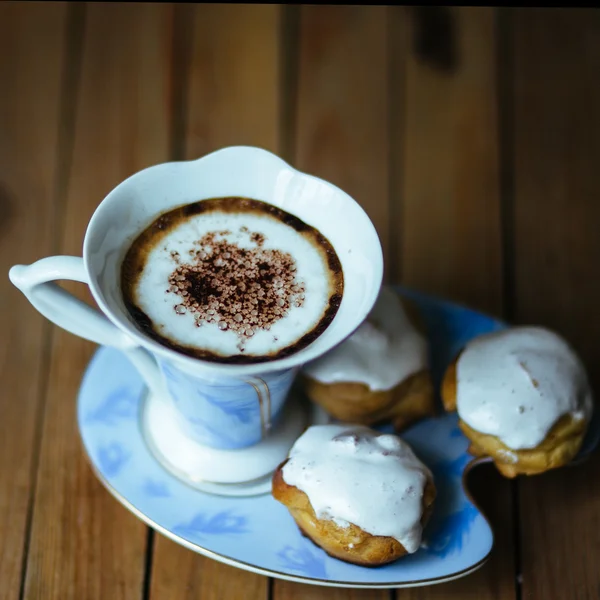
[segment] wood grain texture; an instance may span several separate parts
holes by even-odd
[[[282,599],[289,600],[386,600],[391,597],[392,592],[389,590],[369,590],[334,588],[328,588],[311,585],[292,583],[280,580],[274,580],[274,600],[278,600]]]
[[[294,163],[296,167],[334,183],[353,197],[368,213],[381,238],[386,266],[389,260],[389,177],[388,164],[389,154],[388,135],[389,123],[388,64],[387,7],[361,6],[303,6],[300,10],[298,38],[298,70],[295,125],[296,134]]]
[[[61,221],[62,227],[59,253],[80,255],[86,226],[91,214],[107,192],[133,172],[166,159],[168,146],[170,29],[171,7],[157,4],[89,4],[86,23],[77,23],[76,31],[84,30],[82,73],[79,86],[66,97],[70,114],[76,110],[72,158]],[[77,430],[76,399],[83,371],[96,347],[59,329],[54,331],[50,370],[25,591],[24,598],[46,600],[128,600],[141,597],[145,561],[146,527],[115,500],[98,482],[86,460]],[[67,286],[82,298],[89,299],[89,293],[83,285]]]
[[[280,136],[279,48],[280,44],[280,7],[275,5],[230,5],[201,4],[193,6],[187,16],[191,24],[191,56],[183,58],[190,68],[183,78],[189,83],[183,104],[187,108],[185,118],[184,158],[193,159],[222,147],[232,145],[255,145],[278,153]],[[268,595],[268,578],[243,571],[198,555],[158,535],[155,540],[150,591],[151,600],[205,599],[238,598],[250,600],[266,600]]]
[[[280,5],[200,4],[195,6],[190,18],[193,26],[191,59],[189,75],[189,92],[187,96],[186,153],[187,158],[197,158],[221,147],[232,145],[255,145],[277,152],[279,141],[280,104],[279,80],[280,74]]]
[[[251,600],[268,600],[268,578],[235,568],[201,556],[161,536],[155,539],[155,551],[152,572],[152,580],[149,598],[153,600],[162,600],[167,598],[171,600],[188,599],[216,600],[240,598]]]
[[[597,11],[573,10],[519,10],[512,13],[514,32],[514,181],[515,283],[516,317],[521,322],[535,322],[554,328],[571,341],[587,363],[596,390],[600,389],[600,356],[597,340],[600,335],[600,320],[595,316],[600,299],[599,275],[600,237],[597,232],[600,219],[600,178],[598,174],[600,154],[600,15]],[[531,600],[594,599],[600,596],[600,574],[597,568],[600,545],[600,461],[596,455],[588,464],[521,481],[521,528],[523,597]]]
[[[400,179],[395,188],[401,189],[401,238],[398,276],[405,285],[467,303],[477,308],[499,313],[502,309],[502,284],[497,103],[495,80],[495,13],[489,8],[438,8],[423,13],[412,11],[406,47],[405,116],[397,132],[396,144],[403,149],[398,154],[403,160],[401,168],[393,171]],[[511,485],[487,468],[472,474],[474,496],[489,518],[496,532],[495,548],[490,561],[475,573],[455,582],[429,587],[397,591],[397,600],[462,600],[466,598],[514,600],[515,595]],[[396,19],[408,18],[404,8]],[[397,28],[406,25],[396,20]]]
[[[0,196],[0,324],[3,340],[0,346],[0,376],[4,390],[0,400],[0,581],[0,597],[7,600],[18,599],[28,530],[28,512],[34,489],[34,467],[37,460],[41,391],[45,381],[50,327],[8,280],[7,273],[11,264],[31,262],[53,250],[54,209],[58,164],[58,131],[60,87],[65,42],[66,4],[38,7],[24,3],[1,3],[0,8]]]
[[[404,284],[469,304],[475,308],[499,313],[502,309],[499,171],[495,57],[495,12],[489,8],[456,8],[438,7],[444,17],[438,18],[448,31],[443,37],[434,29],[428,28],[428,20],[413,16],[410,51],[407,57],[405,91],[405,119],[398,132],[403,163],[400,171],[395,164],[393,170],[399,178],[400,197],[393,200],[401,204],[402,230],[398,273]],[[444,38],[446,46],[436,49],[439,56],[450,54],[453,58],[437,65],[422,48],[437,44],[436,40],[428,40],[432,35]],[[414,45],[423,36],[426,40]]]

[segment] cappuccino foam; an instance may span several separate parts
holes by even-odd
[[[125,302],[138,325],[160,342],[190,355],[225,362],[253,362],[286,356],[313,341],[332,321],[341,300],[343,277],[339,259],[327,240],[317,231],[291,215],[260,201],[238,198],[224,198],[203,201],[171,211],[158,219],[135,240],[124,261],[122,279]]]

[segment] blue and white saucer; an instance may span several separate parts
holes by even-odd
[[[454,414],[420,422],[403,434],[421,459],[432,469],[438,491],[434,513],[424,535],[423,545],[419,551],[394,563],[374,569],[352,565],[332,558],[301,535],[287,509],[267,494],[249,497],[219,496],[196,489],[174,476],[158,462],[146,443],[142,430],[142,417],[146,395],[144,385],[136,371],[120,351],[103,347],[98,350],[85,373],[78,400],[78,420],[83,443],[98,477],[115,497],[137,516],[162,534],[197,552],[230,565],[272,577],[326,586],[375,588],[420,586],[452,580],[473,572],[487,560],[493,545],[493,533],[486,519],[471,499],[465,487],[465,472],[477,463],[467,453],[468,443],[458,428]],[[418,304],[430,335],[434,380],[439,384],[445,367],[463,345],[474,336],[504,327],[504,323],[465,308],[406,290],[400,291]],[[583,459],[597,444],[600,431],[597,411],[580,455]]]

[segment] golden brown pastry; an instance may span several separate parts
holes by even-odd
[[[302,532],[330,555],[345,561],[366,566],[376,566],[391,562],[406,554],[415,552],[420,546],[422,530],[430,516],[436,493],[431,473],[416,457],[408,445],[396,436],[380,434],[364,426],[322,425],[309,428],[298,440],[290,452],[290,456],[276,471],[273,480],[273,496],[287,507]]]
[[[446,411],[458,410],[459,426],[471,443],[469,449],[474,456],[490,456],[498,469],[504,476],[511,478],[520,474],[533,475],[567,464],[575,457],[581,446],[592,411],[592,395],[584,367],[574,352],[564,340],[554,333],[539,327],[517,327],[479,337],[468,344],[446,371],[442,385],[442,399]]]
[[[435,414],[434,393],[428,364],[427,343],[417,324],[416,309],[406,301],[402,301],[392,289],[384,286],[376,304],[368,318],[354,334],[339,346],[305,367],[302,379],[306,393],[311,400],[320,405],[333,417],[342,421],[370,425],[382,422],[392,422],[397,432],[416,421]]]

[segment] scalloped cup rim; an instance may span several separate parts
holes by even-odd
[[[233,146],[220,149],[197,159],[160,163],[146,168],[128,177],[109,193],[95,211],[88,225],[84,241],[83,256],[86,271],[92,274],[89,285],[93,298],[110,321],[134,341],[160,357],[176,361],[181,367],[189,369],[205,369],[217,374],[237,376],[248,376],[269,370],[276,371],[297,367],[317,358],[340,343],[352,334],[366,318],[376,301],[383,278],[383,254],[380,241],[374,226],[365,212],[357,202],[337,186],[322,179],[294,168],[278,156],[264,149],[250,146]],[[340,325],[344,303],[348,304],[354,299],[346,297],[347,281],[354,276],[351,269],[344,268],[345,288],[341,306],[333,321],[321,336],[304,348],[284,358],[245,364],[231,364],[202,360],[171,349],[149,338],[136,328],[123,307],[115,309],[115,300],[107,301],[107,295],[96,273],[104,269],[93,266],[97,249],[109,235],[108,231],[99,236],[98,231],[106,217],[107,212],[123,204],[122,197],[133,192],[133,186],[142,187],[146,178],[161,176],[192,174],[198,166],[227,160],[230,156],[237,157],[238,161],[240,156],[254,157],[258,163],[276,172],[280,178],[294,179],[315,189],[326,190],[344,207],[344,215],[349,214],[355,230],[359,226],[370,246],[365,254],[371,282],[370,289],[364,291],[359,306]],[[176,206],[189,203],[185,201],[175,202],[154,213],[152,219]],[[218,196],[203,194],[200,189],[195,201]],[[257,198],[280,207],[281,202]],[[284,203],[284,210],[297,214],[289,205]],[[325,335],[337,325],[335,335]],[[230,193],[234,195],[252,197],[252,194]],[[133,239],[130,234],[126,249]],[[315,226],[322,233],[322,227]],[[336,244],[332,242],[339,255]],[[105,230],[110,228],[104,223]],[[344,258],[340,257],[344,267]]]

